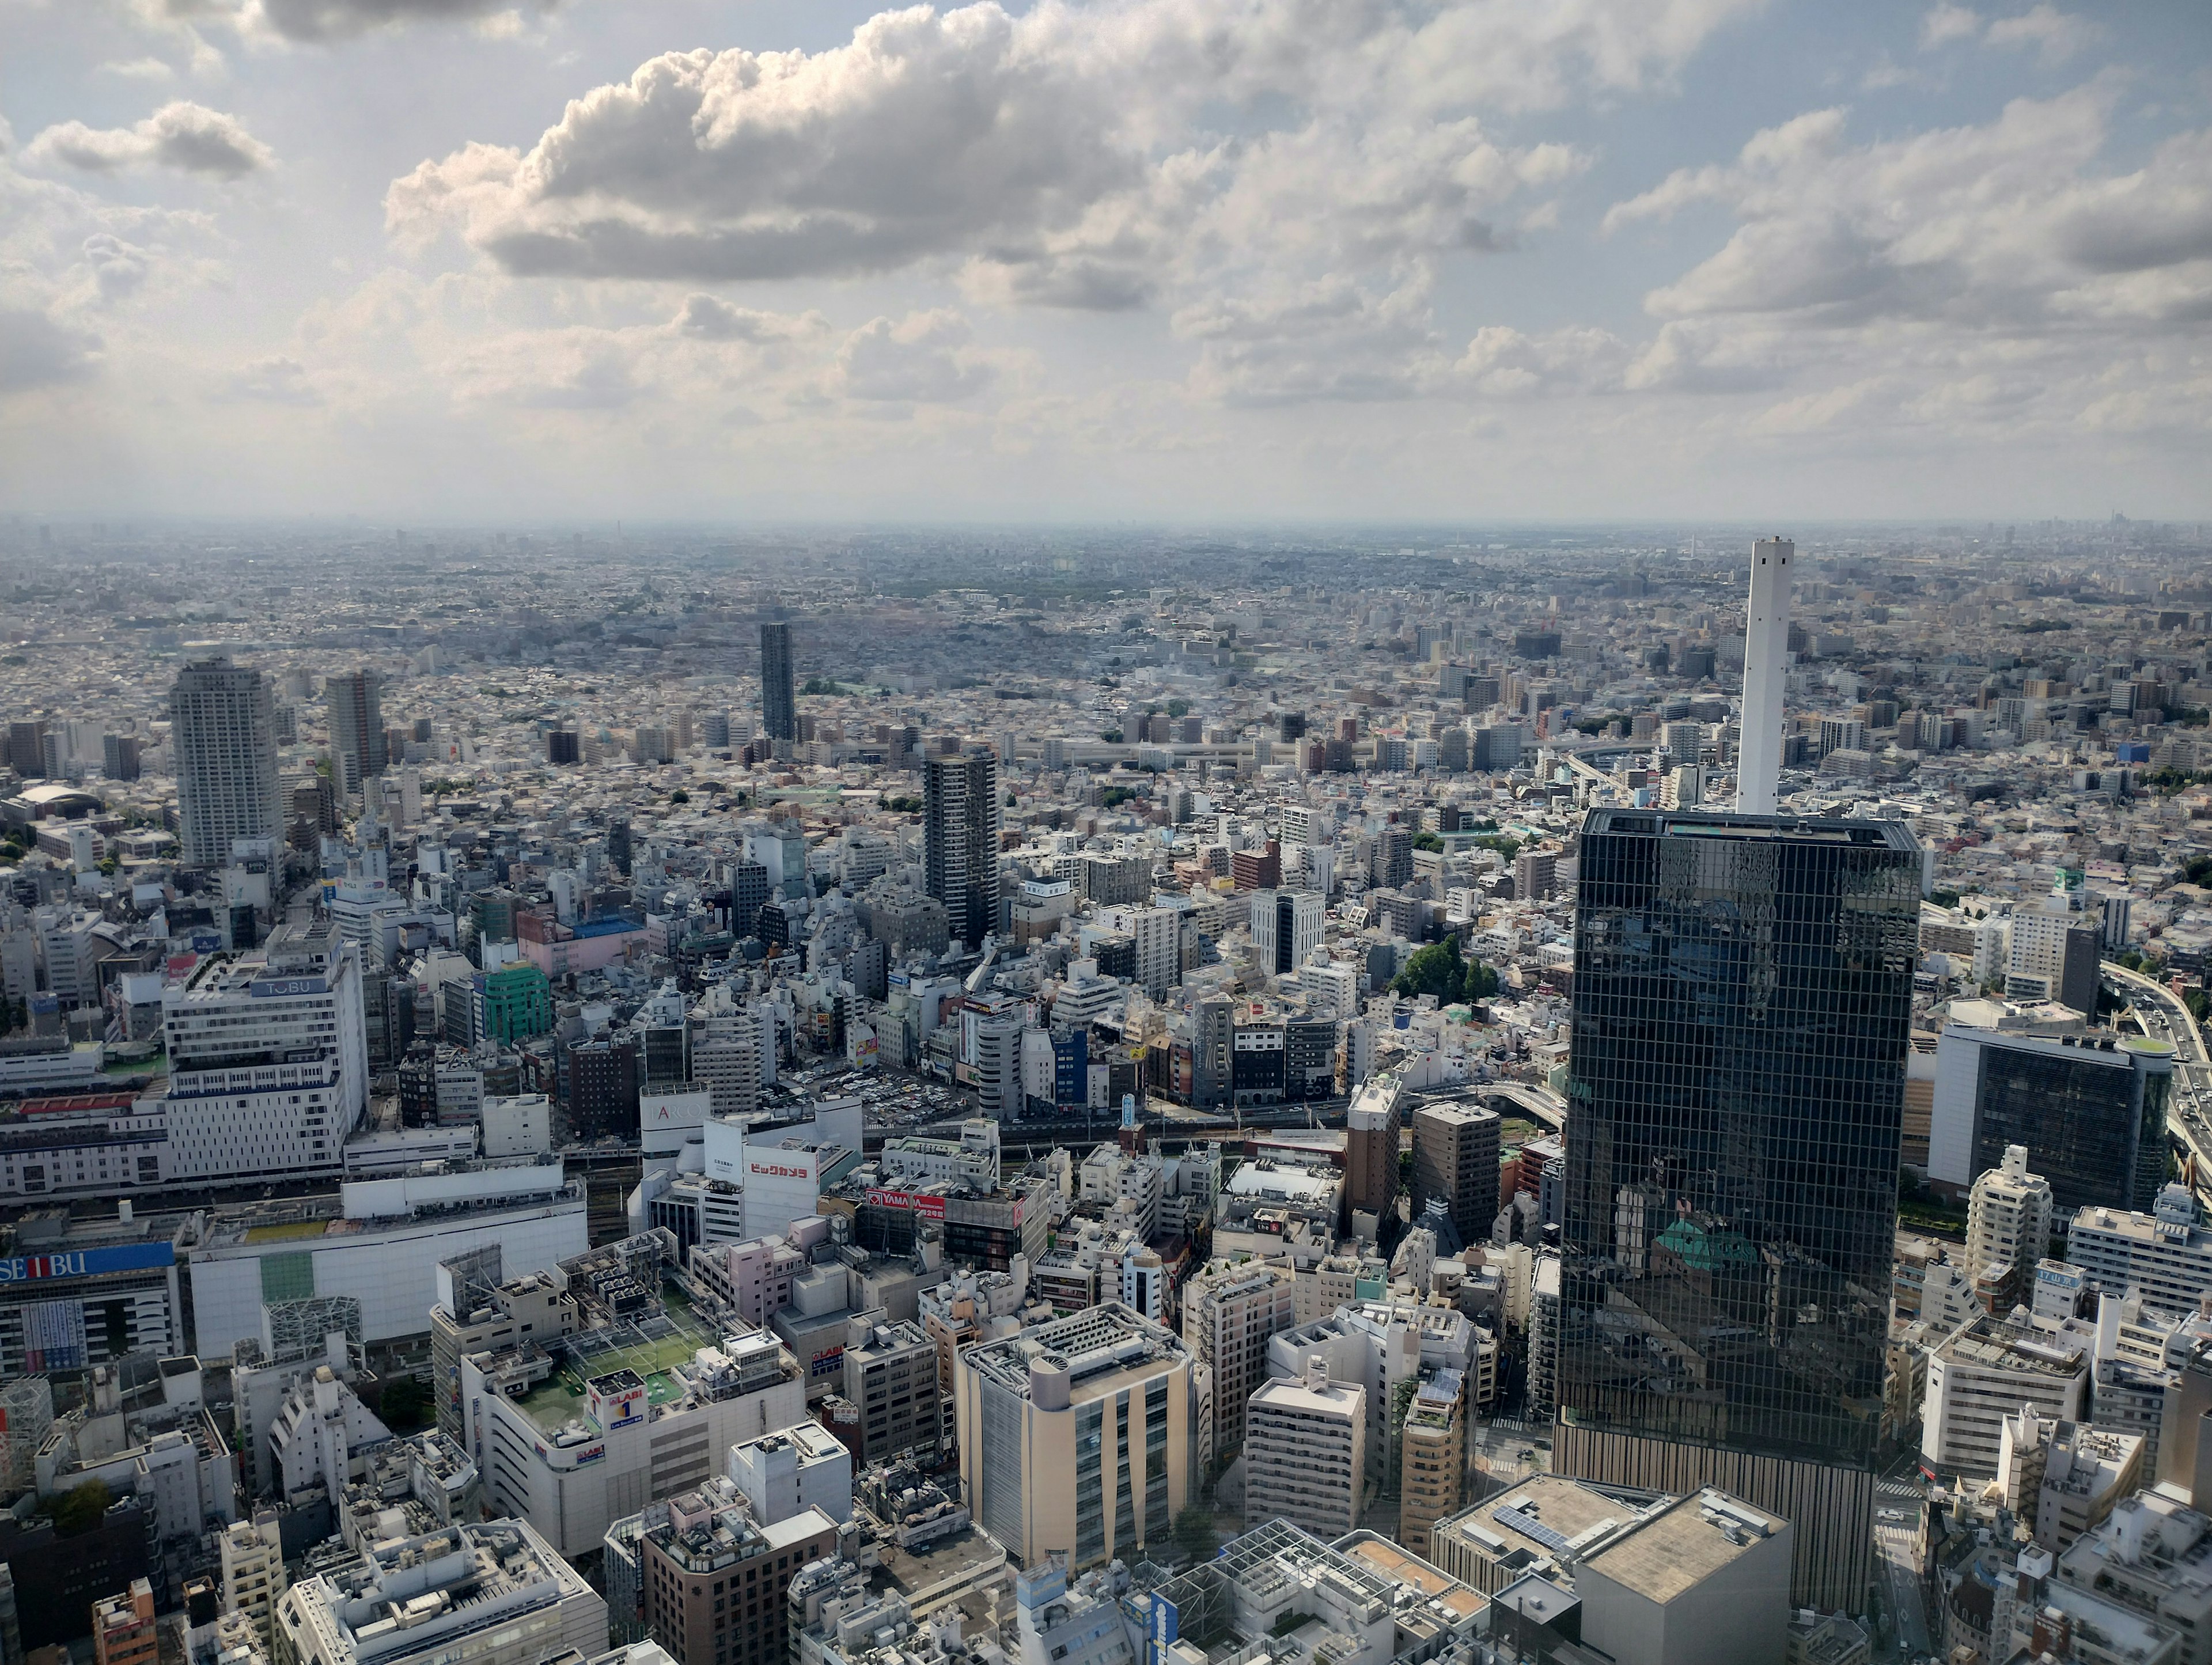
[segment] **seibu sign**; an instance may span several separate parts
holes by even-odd
[[[171,1267],[175,1261],[173,1245],[167,1241],[78,1251],[0,1258],[0,1284],[44,1280],[61,1278],[95,1276],[118,1272]]]

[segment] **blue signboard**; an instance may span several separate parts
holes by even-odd
[[[167,1267],[174,1264],[174,1249],[172,1243],[162,1241],[92,1249],[0,1258],[0,1283],[20,1283],[72,1277],[90,1277],[120,1272]]]

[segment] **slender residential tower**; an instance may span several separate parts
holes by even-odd
[[[181,864],[196,868],[216,868],[229,861],[234,839],[277,839],[283,836],[273,691],[260,672],[219,657],[187,664],[171,691],[172,741],[178,797]]]
[[[1782,743],[1794,542],[1777,538],[1757,540],[1751,576],[1745,641],[1745,672],[1737,763],[1737,812],[1747,814],[1775,813]]]
[[[761,683],[764,734],[771,740],[795,741],[797,731],[790,630],[788,623],[771,622],[760,625]]]

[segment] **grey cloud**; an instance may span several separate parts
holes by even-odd
[[[416,23],[471,22],[510,8],[514,0],[252,0],[247,14],[270,32],[294,42],[312,43],[343,39],[380,29]],[[550,9],[556,0],[541,0],[537,9]]]
[[[147,251],[109,233],[98,233],[86,239],[80,251],[92,271],[102,301],[111,305],[129,296],[143,286],[149,272],[150,258]]]
[[[33,141],[27,152],[33,160],[57,162],[82,171],[106,173],[142,167],[161,167],[221,179],[234,179],[272,165],[274,154],[232,116],[180,100],[164,106],[131,128],[94,129],[76,120],[44,129]]]
[[[43,312],[22,307],[0,307],[0,394],[78,380],[91,374],[100,343],[97,337],[59,323]]]
[[[836,360],[838,378],[848,396],[867,401],[908,403],[953,403],[982,391],[995,378],[993,368],[966,353],[970,334],[965,321],[954,313],[941,311],[912,315],[898,322],[879,317],[849,335]]]

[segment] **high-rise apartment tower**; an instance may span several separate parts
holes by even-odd
[[[384,774],[389,763],[388,743],[381,714],[381,675],[374,670],[363,669],[332,676],[325,683],[332,769],[339,789],[349,795],[360,791],[365,780]]]
[[[795,741],[798,737],[790,629],[788,623],[769,622],[760,626],[760,644],[763,725],[764,734],[771,740]]]
[[[1000,818],[996,759],[985,751],[971,755],[927,757],[924,775],[924,861],[926,893],[944,904],[951,933],[974,951],[995,927],[998,892],[997,848]]]
[[[259,671],[217,658],[187,665],[171,690],[172,746],[178,793],[180,860],[186,867],[218,867],[228,862],[234,839],[276,839],[283,834],[274,702],[271,690]]]

